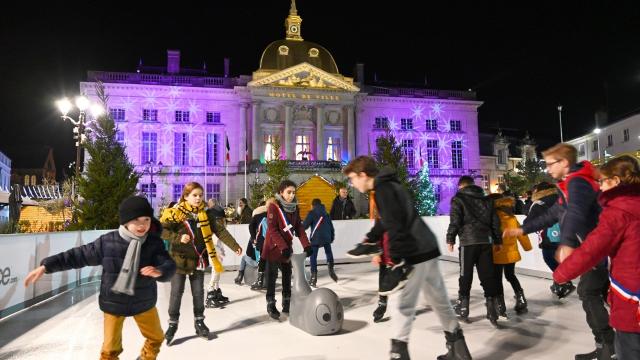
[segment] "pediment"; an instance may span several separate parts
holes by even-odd
[[[302,63],[297,65],[277,72],[262,78],[249,82],[247,86],[255,87],[270,86],[296,88],[325,89],[332,89],[358,92],[360,89],[340,76],[326,72],[308,63]]]

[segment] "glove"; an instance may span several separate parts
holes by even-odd
[[[305,254],[306,252],[306,257],[310,257],[311,256],[313,251],[311,246],[307,246],[309,247],[304,248]]]
[[[282,249],[281,253],[283,256],[283,257],[287,258],[287,259],[291,257],[292,253],[292,252],[291,248],[287,248],[283,250]]]

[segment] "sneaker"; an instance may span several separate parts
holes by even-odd
[[[361,258],[373,256],[382,254],[381,248],[379,247],[377,243],[371,243],[361,242],[363,243],[358,243],[354,249],[347,251],[347,256],[354,258]]]
[[[387,296],[394,293],[403,288],[413,273],[414,267],[403,260],[398,264],[397,264],[392,267],[388,267],[381,281],[379,291],[379,295]]]

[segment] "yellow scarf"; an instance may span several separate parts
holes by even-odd
[[[184,201],[180,201],[175,207],[166,209],[163,213],[161,218],[161,222],[177,222],[181,223],[190,218],[189,214],[197,214],[198,220],[199,228],[203,236],[205,245],[215,271],[220,273],[224,271],[224,269],[217,255],[212,239],[213,232],[212,231],[209,223],[209,219],[205,210],[204,204],[200,204],[197,208]]]

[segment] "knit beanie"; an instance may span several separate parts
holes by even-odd
[[[119,223],[123,225],[130,221],[142,216],[153,217],[153,210],[146,198],[138,196],[131,196],[122,201],[119,207]]]

